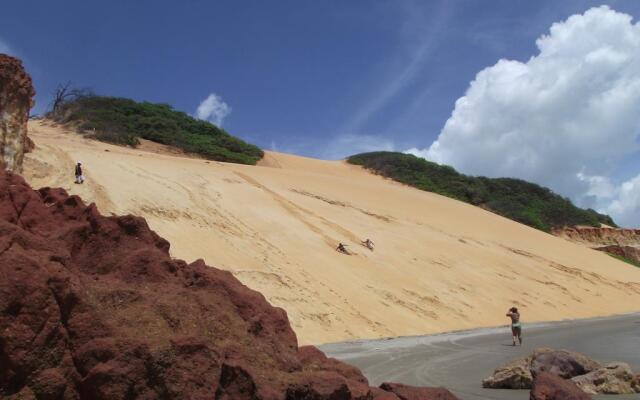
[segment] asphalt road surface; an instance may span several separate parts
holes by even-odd
[[[576,351],[601,362],[622,361],[630,364],[635,373],[640,372],[640,313],[606,318],[527,325],[523,324],[524,346],[512,347],[509,327],[476,330],[438,335],[328,344],[319,347],[329,356],[337,358],[360,368],[373,386],[389,381],[419,386],[445,386],[463,400],[504,399],[529,399],[529,390],[482,389],[481,380],[490,375],[494,369],[512,359],[530,354],[537,347],[547,347]],[[595,399],[619,400],[626,399],[640,399],[640,394],[634,395],[594,396]]]

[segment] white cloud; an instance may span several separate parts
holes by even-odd
[[[600,209],[614,210],[614,204],[627,211],[614,213],[622,224],[638,223],[638,209],[627,205],[639,186],[635,180],[615,188],[611,174],[621,161],[639,150],[640,116],[640,25],[632,23],[631,16],[600,6],[551,26],[549,34],[541,36],[536,43],[540,53],[525,62],[502,60],[478,73],[463,96],[456,101],[455,108],[436,141],[427,150],[412,149],[408,151],[437,162],[451,165],[466,173],[477,175],[518,177],[546,185],[580,203],[595,199]]]
[[[338,136],[329,141],[322,154],[319,155],[320,158],[333,160],[342,159],[348,156],[364,152],[379,151],[393,151],[395,147],[392,141],[378,136],[368,135],[362,135],[349,134]]]
[[[230,114],[232,110],[230,106],[222,100],[222,98],[214,93],[212,93],[200,103],[196,111],[196,117],[199,119],[208,121],[218,126],[222,126],[224,118]]]
[[[636,177],[625,182],[617,188],[614,200],[607,206],[606,210],[612,215],[620,221],[624,221],[627,226],[632,226],[636,227],[640,226],[640,175],[636,176]]]
[[[586,176],[579,174],[578,178],[588,184],[587,195],[594,199],[596,208],[611,215],[617,221],[624,221],[625,226],[632,226],[636,227],[640,226],[640,174],[618,185],[614,185],[608,177],[598,176]]]
[[[1,39],[0,40],[0,53],[8,54],[10,55],[12,54],[12,50],[11,49],[6,42]]]

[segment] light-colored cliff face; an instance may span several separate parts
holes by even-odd
[[[587,227],[580,226],[576,227],[568,227],[556,229],[552,232],[555,235],[577,243],[585,244],[591,247],[598,247],[615,245],[624,246],[640,247],[640,229],[622,229],[606,227],[596,228],[598,227]]]
[[[32,98],[35,94],[30,77],[25,71],[20,60],[4,54],[0,54],[0,167],[16,172],[21,172],[24,153],[29,150],[30,141],[27,136],[27,123],[30,110],[33,104]]]
[[[552,232],[555,235],[576,243],[582,244],[595,249],[618,256],[626,258],[633,261],[640,262],[640,229],[623,229],[607,227],[568,227],[556,229]]]

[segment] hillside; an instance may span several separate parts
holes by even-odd
[[[197,154],[207,159],[221,161],[246,164],[254,164],[263,157],[263,151],[257,147],[232,136],[222,129],[206,121],[196,119],[183,112],[174,110],[170,105],[145,102],[136,102],[131,99],[90,95],[80,95],[63,102],[47,115],[56,122],[73,125],[79,130],[96,139],[107,142],[135,147],[139,144],[139,138],[175,147],[187,153]]]
[[[557,195],[549,189],[520,179],[476,177],[460,174],[453,168],[428,161],[410,154],[391,152],[371,152],[351,156],[347,160],[350,164],[359,165],[377,174],[420,189],[436,193],[482,207],[510,219],[547,232],[558,227],[580,225],[598,226],[602,224],[616,226],[610,216],[600,214],[591,209],[584,210],[573,205],[570,200]]]
[[[171,242],[171,255],[189,262],[201,258],[208,264],[231,271],[240,281],[264,294],[271,304],[285,308],[301,343],[323,343],[352,339],[421,334],[485,326],[505,325],[505,310],[513,304],[521,308],[524,322],[598,316],[638,311],[640,302],[640,270],[607,255],[519,224],[482,209],[443,196],[402,185],[345,162],[329,162],[270,152],[255,166],[223,163],[179,156],[102,143],[42,121],[30,121],[29,133],[37,148],[25,158],[24,175],[33,187],[62,187],[88,201],[94,201],[103,215],[132,213],[146,218],[152,229]],[[87,180],[84,185],[73,185],[73,163],[82,160]],[[346,243],[356,255],[348,256],[334,251],[338,242]],[[373,253],[358,243],[368,237],[377,244]]]

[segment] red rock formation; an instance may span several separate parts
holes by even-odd
[[[562,237],[572,241],[579,242],[596,246],[619,245],[640,246],[640,229],[630,229],[602,227],[577,226],[573,227],[556,228],[552,232],[554,235]]]
[[[591,399],[591,396],[583,392],[576,384],[569,380],[562,379],[556,375],[546,372],[542,372],[534,379],[532,388],[530,392],[530,400],[587,400]]]
[[[552,234],[566,239],[573,242],[582,244],[592,248],[635,261],[640,262],[640,229],[624,229],[604,227],[599,228],[595,227],[569,227],[554,229]]]
[[[450,391],[444,388],[419,388],[401,384],[393,383],[384,383],[379,387],[383,390],[394,394],[402,400],[414,399],[427,400],[459,400]]]
[[[27,137],[27,123],[30,110],[33,104],[32,98],[35,94],[30,77],[25,71],[20,60],[4,54],[0,54],[0,169],[7,169],[21,173],[24,151],[31,143]]]
[[[545,348],[541,348],[535,350],[531,358],[530,370],[533,377],[537,376],[539,373],[546,372],[556,375],[564,379],[568,379],[589,373],[601,367],[599,363],[581,354],[565,350],[556,350]]]
[[[640,263],[640,247],[626,246],[612,245],[608,245],[610,246],[596,247],[595,249],[614,255],[628,259]]]
[[[556,350],[548,348],[537,348],[530,356],[515,359],[496,369],[493,374],[482,381],[482,385],[486,388],[503,389],[530,389],[534,378],[538,373],[547,372],[559,376],[564,379],[568,379],[577,376],[589,373],[601,367],[599,363],[581,354],[565,350]]]
[[[32,190],[18,175],[0,170],[0,379],[0,398],[53,399],[376,399],[425,399],[422,389],[392,386],[390,392],[370,386],[358,369],[326,357],[314,347],[297,348],[297,340],[284,311],[269,305],[262,295],[245,287],[228,272],[206,266],[200,259],[190,264],[169,257],[169,243],[150,230],[144,219],[132,216],[102,217],[94,205],[85,206],[77,196],[69,196],[61,189]]]

